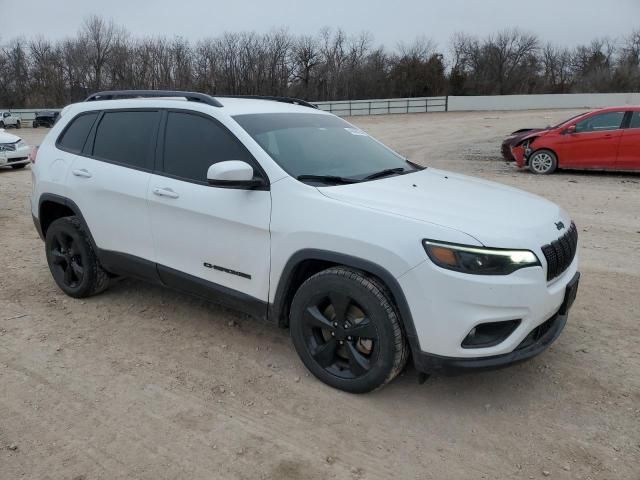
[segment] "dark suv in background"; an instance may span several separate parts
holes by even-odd
[[[51,128],[55,123],[60,113],[56,111],[43,111],[41,112],[37,112],[35,118],[33,122],[33,128],[44,127]]]

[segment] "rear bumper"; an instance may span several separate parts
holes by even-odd
[[[457,374],[474,371],[488,370],[501,368],[527,360],[543,352],[558,338],[567,322],[568,314],[557,314],[533,330],[513,352],[487,357],[463,358],[445,357],[422,352],[413,355],[414,364],[417,370],[426,373],[434,373]]]

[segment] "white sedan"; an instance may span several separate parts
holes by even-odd
[[[24,168],[29,162],[30,148],[24,140],[17,136],[0,129],[0,167],[9,166],[15,169]]]

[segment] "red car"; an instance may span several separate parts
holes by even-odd
[[[576,116],[554,127],[542,130],[534,130],[518,139],[516,144],[510,147],[511,153],[520,169],[527,167],[533,172],[539,174],[551,174],[558,168],[610,170],[640,170],[640,107],[614,107],[601,109]]]

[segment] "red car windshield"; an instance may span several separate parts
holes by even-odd
[[[555,129],[560,127],[578,118],[588,114],[592,112],[584,112],[579,114],[569,118],[570,119],[565,120],[554,126],[550,127],[550,129]]]

